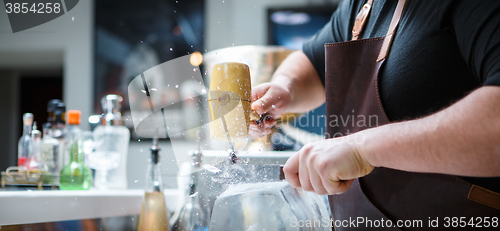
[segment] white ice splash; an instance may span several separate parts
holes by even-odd
[[[208,171],[212,172],[213,173],[217,173],[222,171],[220,169],[213,166],[212,165],[204,164],[203,167],[205,169]]]

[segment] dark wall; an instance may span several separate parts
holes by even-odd
[[[50,70],[35,70],[27,69],[20,71],[13,69],[7,70],[0,70],[0,171],[5,171],[7,167],[17,165],[17,144],[22,132],[23,127],[22,122],[22,114],[28,112],[33,113],[36,121],[40,130],[42,129],[42,124],[46,122],[47,116],[46,107],[49,100],[55,98],[62,99],[63,93],[62,69]]]
[[[34,114],[34,121],[37,121],[38,130],[42,131],[42,125],[47,122],[48,113],[47,112],[47,104],[50,99],[62,99],[63,95],[63,87],[62,74],[56,74],[52,75],[44,76],[22,75],[20,79],[20,86],[21,92],[19,92],[20,100],[20,119],[24,113],[30,113]],[[19,123],[19,132],[16,137],[22,136],[22,123]]]
[[[17,147],[16,143],[17,143],[14,139],[15,134],[17,134],[15,127],[15,123],[20,120],[15,121],[15,117],[17,113],[15,110],[16,106],[14,96],[15,94],[16,80],[14,71],[0,70],[0,140],[0,171],[5,171],[8,166],[16,165],[17,159]]]

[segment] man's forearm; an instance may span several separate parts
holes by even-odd
[[[500,87],[489,87],[481,88],[473,92],[463,99],[446,109],[425,118],[409,121],[390,124],[360,132],[355,135],[364,140],[363,144],[358,146],[358,151],[375,167],[385,167],[402,170],[416,172],[442,173],[466,176],[500,176]]]
[[[291,95],[291,101],[286,112],[305,112],[314,109],[324,103],[325,99],[325,90],[318,75],[313,66],[305,54],[299,50],[289,55],[276,71],[272,78],[272,82],[282,85],[290,91]]]

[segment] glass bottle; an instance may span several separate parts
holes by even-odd
[[[67,134],[69,150],[69,154],[70,160],[68,164],[61,169],[60,178],[60,186],[59,186],[61,190],[86,190],[90,189],[92,180],[92,175],[90,171],[84,163],[83,158],[81,135],[82,132],[79,127],[80,122],[80,118],[81,112],[77,110],[68,110],[67,115],[68,126],[67,130]]]
[[[196,186],[193,181],[190,185],[190,191],[186,203],[182,209],[180,215],[178,224],[180,229],[178,230],[193,231],[208,231],[208,225],[205,221],[205,213],[200,205],[199,196],[196,190]]]
[[[18,145],[18,166],[23,166],[28,159],[33,148],[33,143],[31,135],[33,119],[33,114],[29,113],[25,113],[23,116],[23,134],[19,140]]]
[[[110,94],[102,98],[101,102],[104,113],[103,120],[103,124],[96,127],[93,133],[94,135],[94,143],[95,151],[88,155],[88,165],[96,170],[96,179],[94,186],[99,189],[104,189],[108,188],[113,189],[127,189],[126,165],[127,155],[130,137],[130,131],[123,124],[120,111],[121,103],[123,101],[122,96]]]
[[[42,136],[41,132],[37,129],[37,125],[35,121],[31,132],[32,146],[31,152],[27,159],[23,165],[25,167],[29,170],[33,172],[46,172],[47,170],[47,166],[41,161],[40,154],[41,140]]]
[[[53,99],[49,101],[47,105],[47,112],[48,114],[47,123],[51,124],[50,125],[54,124],[54,113],[58,104],[62,103],[62,101],[58,99]]]
[[[154,144],[151,150],[151,158],[147,169],[146,182],[146,190],[141,209],[138,225],[138,231],[169,231],[169,224],[165,199],[163,192],[163,187],[160,168],[159,155],[158,138],[154,138]]]
[[[68,147],[66,144],[66,108],[64,103],[60,102],[55,105],[53,114],[52,125],[52,137],[57,140],[58,140],[59,144],[59,148],[57,151],[57,158],[56,167],[59,171],[62,170],[62,167],[68,164],[70,157],[65,155],[69,153]]]
[[[66,125],[66,108],[64,102],[60,102],[55,105],[54,113],[53,111],[52,117],[52,121],[53,137],[57,139],[62,138],[64,138]]]
[[[61,170],[57,164],[60,157],[59,153],[60,147],[59,141],[52,137],[52,123],[45,123],[43,127],[43,135],[41,147],[41,160],[47,167],[49,173],[57,175],[59,174]]]
[[[43,128],[42,131],[43,133],[40,150],[40,155],[41,161],[48,167],[48,172],[54,175],[58,175],[61,170],[61,166],[57,164],[59,159],[63,157],[59,155],[60,148],[59,141],[53,137],[53,128],[52,128],[55,123],[55,116],[54,116],[56,108],[58,104],[63,103],[58,99],[53,99],[48,102],[47,107],[48,118],[47,119],[47,123],[43,124]]]

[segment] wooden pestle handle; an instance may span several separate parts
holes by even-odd
[[[229,136],[231,141],[236,141],[246,139],[248,135],[248,129],[250,122],[250,117],[251,111],[250,107],[251,99],[251,84],[250,73],[248,65],[241,63],[227,62],[214,65],[211,76],[209,98],[209,111],[211,120],[210,127],[210,135],[212,139],[222,141],[227,141]],[[224,117],[224,124],[219,118]]]

